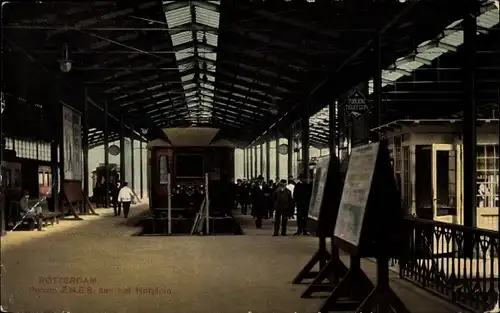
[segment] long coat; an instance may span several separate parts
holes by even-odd
[[[267,202],[268,198],[265,195],[266,191],[265,186],[261,186],[255,185],[252,188],[252,216],[257,217],[262,217],[266,215],[267,211],[266,212],[268,203]]]

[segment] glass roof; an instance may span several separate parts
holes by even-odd
[[[163,1],[165,16],[172,44],[176,52],[175,56],[178,66],[184,91],[184,99],[189,112],[189,120],[195,121],[201,118],[210,118],[213,104],[216,77],[212,74],[216,71],[215,63],[217,59],[218,31],[220,19],[219,7],[221,1],[192,1],[188,2],[172,1]]]
[[[395,66],[390,69],[384,70],[382,74],[382,87],[386,86],[395,82],[405,75],[396,71],[399,69],[410,73],[422,66],[428,64],[445,53],[455,52],[457,47],[463,44],[464,40],[464,34],[462,30],[459,30],[462,24],[463,20],[457,20],[451,24],[443,31],[441,36],[439,36],[433,40],[426,41],[420,44],[417,49],[417,53],[398,59]],[[498,1],[488,0],[483,6],[480,13],[477,18],[477,23],[478,27],[483,29],[477,32],[480,33],[492,28],[499,23]],[[369,81],[369,94],[373,93],[373,79]]]

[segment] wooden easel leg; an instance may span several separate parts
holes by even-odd
[[[297,275],[292,281],[292,284],[301,284],[306,279],[315,278],[319,273],[326,265],[328,261],[331,257],[329,253],[326,248],[326,237],[319,237],[319,247],[317,251],[305,266],[301,270]],[[311,271],[319,262],[320,271]]]
[[[87,205],[88,211],[89,211],[91,215],[96,215],[98,216],[99,214],[95,212],[94,208],[88,197],[84,195],[84,200]]]
[[[73,205],[69,200],[65,194],[64,197],[64,198],[69,205],[69,209],[67,213],[71,213],[75,218],[77,220],[82,220],[76,211],[75,207]]]
[[[332,258],[327,264],[319,273],[314,279],[304,292],[302,293],[301,298],[311,298],[313,293],[322,292],[332,292],[339,283],[341,279],[347,275],[348,269],[340,259],[337,253],[332,253]],[[328,280],[328,283],[324,283],[325,280]]]
[[[349,311],[356,310],[374,287],[370,280],[360,268],[360,258],[355,256],[351,256],[351,262],[350,267],[346,274],[335,287],[334,289],[321,306],[318,312],[325,313],[335,311]],[[340,298],[347,298],[344,300]]]
[[[388,263],[389,259],[386,257],[377,258],[377,285],[359,307],[356,311],[356,313],[372,312],[375,308],[377,313],[410,313],[406,306],[390,287],[389,282],[389,267]]]

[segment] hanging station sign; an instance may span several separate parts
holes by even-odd
[[[356,88],[349,94],[346,101],[345,106],[346,113],[352,116],[357,119],[358,119],[365,115],[370,109],[368,100],[365,96],[360,90]]]

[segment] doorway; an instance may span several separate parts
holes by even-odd
[[[451,144],[432,144],[431,161],[431,180],[433,219],[437,221],[451,223],[459,223],[459,218],[458,209],[459,205],[461,188],[459,185],[460,181],[460,170],[461,165],[460,158],[460,145],[455,146]]]

